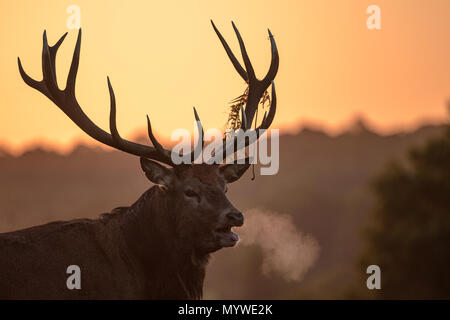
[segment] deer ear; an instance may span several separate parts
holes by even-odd
[[[224,177],[227,183],[231,183],[238,180],[246,171],[249,168],[250,164],[248,163],[244,164],[240,164],[235,163],[231,164],[228,164],[221,167],[220,166],[220,171],[221,173]]]
[[[147,178],[152,182],[163,186],[167,188],[171,185],[174,179],[174,174],[170,169],[163,166],[158,163],[148,159],[141,157],[140,160],[141,166]]]

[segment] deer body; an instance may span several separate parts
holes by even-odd
[[[244,164],[234,163],[223,165],[194,163],[198,150],[204,146],[203,135],[199,135],[197,145],[188,158],[193,162],[178,164],[172,161],[172,152],[163,148],[154,135],[147,116],[148,134],[153,146],[140,144],[123,139],[119,134],[116,124],[116,104],[114,92],[108,77],[111,107],[110,112],[110,134],[100,128],[89,119],[80,106],[75,95],[75,85],[80,55],[81,33],[80,29],[65,89],[59,89],[56,79],[55,62],[57,50],[64,40],[66,34],[53,46],[49,46],[44,31],[42,58],[43,80],[37,81],[27,75],[18,58],[19,71],[26,84],[39,91],[51,100],[81,129],[97,141],[127,153],[140,157],[141,167],[148,179],[156,185],[143,194],[132,206],[120,208],[95,220],[86,219],[52,223],[0,235],[0,298],[23,299],[35,298],[42,299],[197,299],[201,298],[206,265],[210,254],[222,248],[235,246],[238,236],[230,229],[243,225],[243,215],[229,201],[226,196],[227,185],[239,179],[250,166],[247,158]],[[251,125],[261,97],[272,84],[272,97],[270,109],[257,129],[268,129],[275,115],[276,105],[275,87],[273,81],[278,69],[278,53],[274,39],[269,31],[272,53],[272,60],[267,75],[261,80],[257,79],[238,30],[233,24],[240,46],[245,66],[245,70],[239,63],[216,27],[212,24],[234,67],[249,86],[245,110],[241,106],[242,120],[240,129],[247,130]],[[65,272],[70,265],[80,266],[81,275],[81,289],[69,289],[65,283],[69,275]],[[204,131],[195,108],[193,108],[199,131]],[[230,145],[224,140],[223,157]],[[249,146],[247,142],[238,149]],[[261,132],[256,129],[256,138]]]
[[[168,216],[176,216],[170,210],[177,209],[167,202],[159,187],[155,186],[143,194],[136,203],[129,207],[118,209],[95,220],[83,219],[64,222],[56,222],[0,235],[0,255],[6,258],[0,259],[0,299],[173,299],[201,299],[205,269],[209,254],[195,252],[192,247],[184,247],[174,235],[176,231]],[[73,263],[81,268],[81,289],[69,290],[66,285],[66,268]]]

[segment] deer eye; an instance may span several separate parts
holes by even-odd
[[[190,189],[188,189],[184,191],[185,195],[188,197],[194,198],[194,197],[198,199],[199,199],[199,195],[194,191]]]

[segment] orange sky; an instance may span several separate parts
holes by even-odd
[[[347,124],[356,114],[365,114],[377,130],[385,132],[401,127],[411,127],[423,121],[443,121],[448,118],[445,102],[450,96],[450,1],[446,0],[294,1],[217,1],[81,1],[49,1],[2,0],[0,4],[0,141],[15,150],[37,141],[67,146],[75,140],[90,141],[62,112],[41,94],[25,85],[19,76],[16,60],[20,55],[26,72],[41,80],[41,59],[42,31],[46,28],[51,45],[67,30],[67,7],[72,4],[80,6],[83,37],[77,87],[78,100],[88,115],[103,128],[108,128],[109,100],[105,76],[110,75],[115,91],[118,105],[118,127],[124,137],[145,126],[145,114],[149,113],[159,137],[167,138],[175,128],[193,128],[192,106],[196,106],[205,128],[222,128],[226,119],[227,102],[242,93],[245,85],[230,63],[209,22],[211,17],[239,58],[238,45],[229,21],[234,20],[240,30],[258,76],[265,74],[270,62],[270,48],[266,28],[270,28],[276,39],[280,55],[280,68],[276,80],[279,105],[273,127],[287,130],[305,122],[319,123],[334,131]],[[58,53],[57,66],[60,83],[64,85],[77,33],[72,30]],[[381,8],[382,30],[367,30],[365,9],[373,3]]]

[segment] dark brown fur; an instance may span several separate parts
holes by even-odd
[[[207,232],[220,220],[219,212],[228,212],[234,209],[223,194],[226,181],[219,171],[217,166],[196,165],[186,167],[180,167],[175,170],[178,185],[167,189],[155,186],[146,191],[132,206],[119,208],[94,220],[84,219],[65,222],[56,222],[13,232],[0,234],[0,298],[8,299],[201,299],[205,269],[210,253],[220,248],[211,248]],[[193,213],[188,203],[189,199],[179,200],[180,196],[185,197],[181,191],[189,185],[190,189],[196,185],[204,193],[197,212]],[[66,280],[69,276],[66,272],[67,267],[73,264],[81,267],[81,290],[69,290],[66,286]]]

